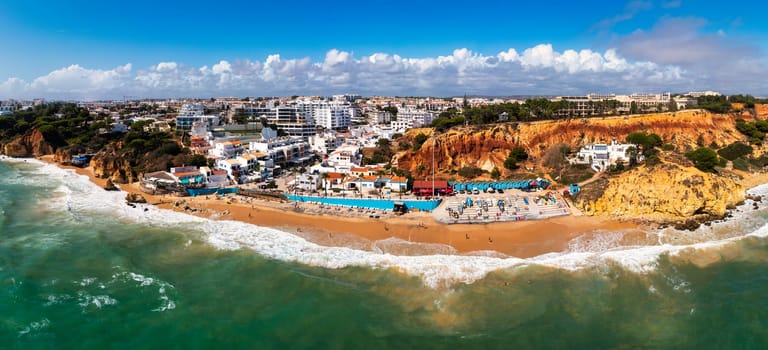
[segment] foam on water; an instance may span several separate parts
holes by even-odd
[[[233,221],[216,221],[145,205],[134,208],[125,204],[123,192],[111,192],[105,191],[70,170],[62,170],[55,166],[39,163],[41,167],[40,173],[58,180],[68,189],[64,201],[54,202],[61,208],[69,207],[74,212],[108,214],[119,219],[155,226],[164,226],[202,231],[208,243],[218,248],[227,250],[250,249],[268,258],[334,269],[352,266],[367,266],[375,268],[392,268],[407,274],[420,277],[430,287],[449,286],[456,283],[471,283],[483,278],[493,270],[519,268],[534,264],[569,270],[578,270],[602,265],[612,262],[632,271],[642,273],[655,270],[660,256],[664,254],[675,255],[688,248],[703,249],[715,248],[746,236],[768,237],[768,224],[753,217],[750,200],[733,213],[733,218],[701,229],[705,233],[709,230],[727,229],[736,225],[743,229],[738,236],[719,240],[680,245],[667,244],[629,247],[619,245],[620,233],[607,233],[595,243],[574,242],[568,252],[552,253],[526,259],[471,255],[447,255],[401,256],[378,252],[363,251],[342,247],[324,247],[284,231]],[[751,189],[750,194],[766,196],[768,192],[768,184]],[[171,309],[175,306],[161,297],[160,311]],[[659,233],[660,237],[672,234],[671,228]],[[153,284],[153,281],[141,280],[136,282]],[[760,203],[760,209],[765,208],[765,204]]]

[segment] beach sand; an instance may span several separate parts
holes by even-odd
[[[189,197],[155,196],[141,192],[137,183],[119,186],[122,191],[141,194],[148,202],[161,208],[184,212],[201,217],[222,220],[235,220],[278,229],[297,235],[320,245],[349,247],[357,249],[381,251],[397,255],[452,254],[477,254],[526,258],[548,253],[567,251],[572,240],[583,235],[591,236],[603,231],[623,231],[627,242],[641,242],[644,237],[643,230],[634,223],[584,216],[567,216],[535,221],[445,225],[434,220],[431,213],[409,213],[401,217],[396,217],[391,214],[378,219],[370,218],[364,213],[342,209],[326,210],[324,214],[309,214],[305,212],[321,212],[319,205],[302,203],[297,207],[295,203],[268,201],[233,195],[225,197],[207,196]],[[79,174],[87,176],[92,182],[101,187],[106,183],[105,179],[94,178],[91,167],[84,168],[72,167],[54,163],[51,157],[43,157],[42,160],[63,168],[73,169]]]

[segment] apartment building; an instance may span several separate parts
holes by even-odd
[[[180,130],[190,130],[195,122],[200,122],[204,123],[209,127],[211,127],[220,124],[219,117],[214,115],[204,115],[205,110],[203,104],[184,104],[176,118],[176,128]]]

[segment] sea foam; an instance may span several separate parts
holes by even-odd
[[[183,213],[160,209],[150,205],[139,205],[138,209],[126,205],[124,192],[108,192],[91,183],[85,176],[44,163],[40,163],[40,173],[57,180],[68,189],[65,200],[56,204],[62,207],[67,205],[74,211],[108,214],[118,219],[155,226],[166,226],[201,231],[208,244],[224,250],[250,249],[267,258],[335,269],[353,266],[363,266],[401,271],[406,274],[419,277],[430,287],[444,287],[459,283],[472,283],[483,278],[491,271],[538,265],[569,270],[580,270],[610,263],[618,264],[626,269],[640,273],[647,273],[656,269],[660,256],[664,254],[675,255],[686,249],[702,249],[715,248],[746,236],[768,237],[768,224],[750,215],[753,202],[749,201],[735,210],[731,219],[700,229],[705,230],[727,229],[735,224],[746,230],[741,232],[738,237],[681,245],[666,244],[647,246],[622,247],[617,245],[615,237],[611,236],[596,246],[583,245],[573,250],[561,253],[551,253],[527,259],[469,255],[443,255],[399,256],[378,252],[365,251],[342,247],[328,247],[315,244],[293,234],[275,229],[234,221],[204,219]],[[749,194],[768,195],[768,185],[761,185],[750,190]],[[674,229],[667,229],[659,234],[671,235]],[[172,304],[164,304],[161,309],[173,308]],[[765,204],[760,203],[760,210],[765,209]]]

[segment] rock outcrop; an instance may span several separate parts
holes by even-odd
[[[146,199],[140,194],[136,193],[128,193],[126,196],[126,202],[131,203],[147,203]]]
[[[118,190],[118,189],[112,181],[111,179],[107,179],[107,180],[103,188],[108,191],[114,191]]]
[[[18,138],[3,146],[3,153],[12,157],[35,157],[53,154],[55,149],[46,141],[42,133],[38,129],[34,129],[25,135]]]
[[[69,164],[71,161],[72,157],[72,153],[70,149],[68,148],[60,148],[56,150],[56,151],[53,158],[54,162],[62,164]]]
[[[90,161],[90,165],[93,169],[94,176],[98,178],[105,178],[110,179],[114,183],[129,183],[137,181],[138,179],[137,175],[132,168],[130,162],[122,157],[113,149],[107,149],[95,155]]]
[[[588,215],[605,215],[617,218],[646,220],[690,225],[689,221],[700,222],[721,218],[726,215],[727,210],[744,201],[746,193],[742,185],[726,177],[702,172],[695,168],[666,163],[649,168],[642,166],[610,179],[606,183],[595,183],[596,188],[606,186],[596,197],[589,198],[589,185],[585,186],[585,195],[576,196],[576,204]]]
[[[511,149],[516,146],[524,147],[529,155],[534,159],[539,159],[549,146],[560,144],[568,144],[574,151],[585,144],[594,143],[606,143],[613,140],[624,141],[629,133],[640,131],[659,134],[665,143],[672,144],[679,150],[694,149],[700,141],[707,146],[714,142],[721,146],[743,140],[744,136],[735,130],[736,116],[710,113],[702,110],[686,110],[681,112],[627,116],[518,123],[497,124],[487,128],[471,127],[455,128],[438,135],[435,140],[430,137],[417,152],[405,151],[397,153],[394,158],[397,167],[418,174],[419,165],[424,165],[428,171],[432,161],[432,147],[436,144],[434,154],[437,174],[447,175],[450,171],[466,166],[475,166],[490,172],[495,166],[504,172],[503,163]],[[423,133],[431,137],[433,129],[411,129],[402,137],[409,142],[418,134]]]
[[[768,119],[768,104],[755,104],[755,113],[757,118],[760,119]]]

